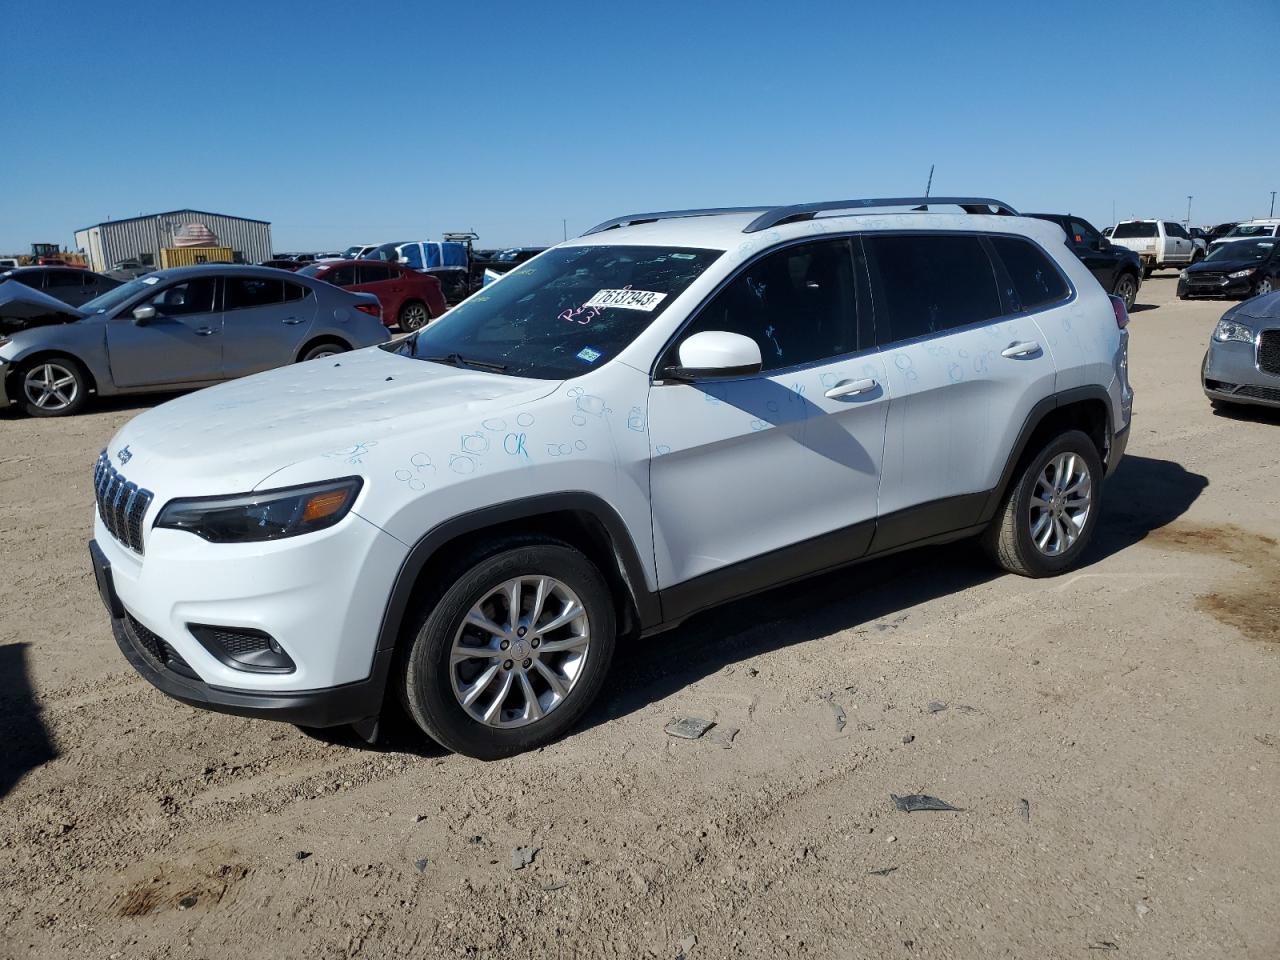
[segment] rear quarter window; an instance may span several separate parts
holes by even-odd
[[[1012,289],[1005,289],[1009,300],[1016,310],[1033,310],[1065,300],[1071,294],[1068,285],[1051,259],[1036,245],[1020,237],[991,237],[990,242],[1005,267]]]

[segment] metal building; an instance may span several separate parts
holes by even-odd
[[[120,220],[108,221],[75,231],[75,246],[87,254],[90,268],[96,271],[110,270],[117,261],[136,258],[145,266],[160,266],[160,249],[177,246],[175,236],[186,227],[200,225],[206,227],[216,236],[219,246],[231,247],[237,262],[253,263],[269,259],[272,255],[270,222],[188,209],[184,209]]]

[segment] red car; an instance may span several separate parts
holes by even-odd
[[[401,330],[407,332],[417,330],[447,311],[447,305],[438,279],[402,266],[381,261],[359,260],[316,261],[299,269],[298,274],[315,278],[352,291],[373,293],[381,303],[383,321],[388,327],[398,324]]]

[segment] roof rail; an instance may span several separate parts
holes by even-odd
[[[1018,212],[1008,204],[992,198],[972,197],[899,197],[895,198],[876,198],[810,203],[771,208],[763,213],[744,228],[743,233],[753,233],[786,223],[813,219],[817,214],[829,211],[908,206],[924,209],[937,205],[958,206],[968,214],[988,214],[1017,216]]]
[[[778,208],[770,206],[756,206],[752,207],[736,207],[693,209],[634,214],[605,221],[584,232],[581,236],[587,236],[615,228],[644,223],[679,218],[710,216],[737,213],[764,213]]]

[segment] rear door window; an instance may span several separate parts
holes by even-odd
[[[1011,285],[1006,291],[1006,297],[1014,309],[1021,311],[1035,310],[1064,300],[1071,294],[1068,285],[1049,257],[1037,245],[1019,237],[989,237],[990,242],[1003,263]]]
[[[357,284],[365,284],[381,282],[391,279],[393,275],[393,269],[385,264],[363,263],[357,266],[356,279]]]
[[[291,302],[303,299],[309,294],[310,290],[308,288],[296,283],[284,281],[284,302]]]
[[[226,304],[225,309],[229,311],[282,303],[284,285],[281,280],[258,277],[233,276],[226,278]]]
[[[877,340],[882,344],[911,340],[994,319],[1003,313],[994,267],[977,235],[950,234],[946,235],[866,235],[863,239],[872,280],[873,299],[875,303]]]
[[[349,286],[355,284],[355,266],[349,264],[333,268],[320,278],[331,284],[342,287]]]

